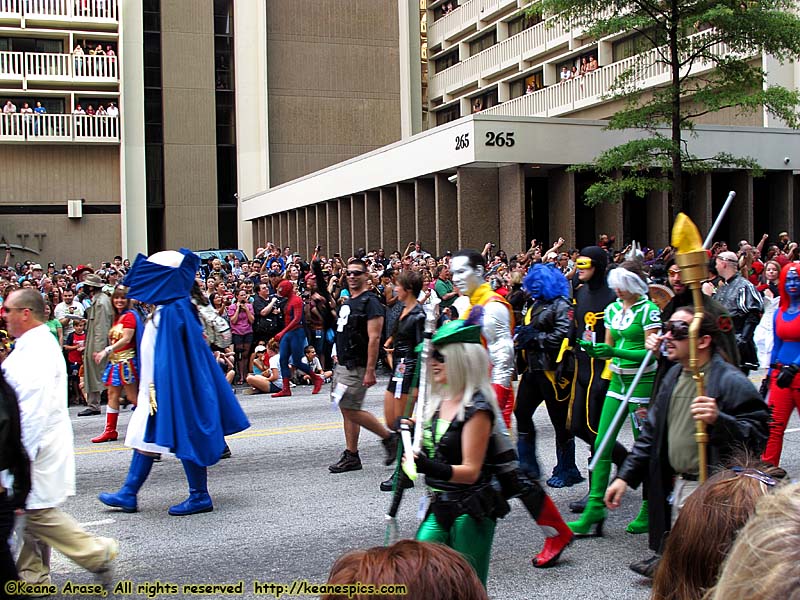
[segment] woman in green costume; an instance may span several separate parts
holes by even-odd
[[[493,426],[497,415],[496,398],[490,382],[488,355],[481,343],[481,327],[462,321],[451,321],[443,325],[432,338],[433,350],[429,368],[432,381],[432,394],[425,412],[423,447],[415,461],[417,471],[425,474],[429,492],[430,504],[427,514],[416,535],[417,540],[445,544],[462,554],[473,567],[482,583],[486,585],[493,538],[497,519],[508,513],[508,504],[491,484],[492,473],[486,458],[494,455],[491,442]]]
[[[608,367],[612,374],[610,385],[604,401],[595,446],[595,452],[610,428],[615,415],[647,353],[644,340],[651,335],[658,335],[661,329],[660,308],[647,298],[648,287],[644,273],[639,263],[635,261],[626,261],[608,274],[608,286],[616,292],[618,299],[606,307],[604,317],[606,328],[605,343],[594,344],[578,341],[591,357],[610,359]],[[608,443],[592,474],[589,501],[580,519],[567,524],[577,536],[597,535],[602,537],[602,526],[606,516],[606,510],[603,499],[609,480],[613,443]],[[657,367],[653,360],[646,368],[631,396],[628,408],[632,423],[634,439],[638,438],[641,420],[645,418]],[[648,500],[644,500],[638,515],[625,529],[630,533],[646,533],[648,529]],[[623,422],[612,433],[612,441],[616,439]]]

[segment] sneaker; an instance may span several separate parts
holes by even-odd
[[[391,465],[397,460],[397,451],[399,439],[399,434],[392,432],[388,438],[381,440],[386,453],[386,457],[384,463],[387,466]]]
[[[81,417],[84,416],[92,416],[99,415],[101,414],[101,410],[97,409],[87,408],[77,413],[77,416]]]
[[[629,565],[629,568],[636,573],[648,578],[653,578],[661,558],[658,554],[651,557],[635,562]]]
[[[362,464],[358,453],[353,453],[345,449],[342,454],[338,462],[333,464],[328,467],[331,473],[339,473],[360,470],[362,469]]]
[[[388,479],[380,483],[380,491],[385,492],[389,492],[393,491],[394,487],[394,476],[390,476]],[[414,482],[407,477],[401,476],[399,479],[399,484],[403,489],[407,489],[414,488]]]
[[[119,547],[117,541],[112,538],[101,537],[100,540],[106,545],[106,552],[103,564],[95,573],[96,578],[106,591],[110,589],[113,582],[113,563],[119,552]]]

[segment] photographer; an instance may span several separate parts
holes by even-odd
[[[247,302],[247,291],[242,288],[237,292],[236,301],[229,306],[227,310],[230,321],[236,359],[236,363],[239,369],[236,383],[240,385],[244,384],[244,379],[248,371],[248,363],[253,336],[253,324],[255,320],[253,305]]]

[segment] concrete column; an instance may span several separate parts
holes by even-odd
[[[621,241],[625,239],[624,224],[624,206],[622,201],[615,203],[606,203],[594,208],[595,222],[595,239],[602,233],[612,236],[616,236],[617,240]]]
[[[729,210],[726,220],[730,225],[731,238],[728,242],[730,248],[737,248],[740,240],[754,241],[753,204],[753,178],[749,173],[740,171],[730,173],[729,182],[729,189],[734,190],[737,195]],[[715,195],[723,199],[729,190],[715,190]]]
[[[288,240],[285,245],[290,246],[293,252],[298,250],[297,223],[297,215],[296,210],[287,210],[288,224]]]
[[[370,190],[365,193],[365,218],[366,248],[371,249],[381,246],[382,242],[381,229],[380,191],[376,190]],[[395,249],[386,249],[387,255]]]
[[[351,201],[349,197],[339,199],[339,230],[341,254],[345,260],[353,255],[352,221],[351,218]]]
[[[316,215],[316,243],[322,247],[322,253],[329,257],[330,254],[327,221],[326,202],[316,204],[312,207]]]
[[[498,247],[504,250],[509,255],[518,250],[527,248],[525,221],[525,174],[523,165],[516,164],[498,168],[499,237]]]
[[[448,181],[448,174],[438,172],[435,176],[435,222],[436,234],[435,238],[436,256],[441,256],[448,250],[454,252],[458,250],[458,206],[456,186]]]
[[[319,241],[319,237],[317,231],[316,207],[312,205],[313,206],[307,206],[302,210],[305,210],[306,235],[307,247],[307,257],[310,257]]]
[[[458,218],[458,248],[474,248],[480,251],[487,242],[499,243],[498,171],[494,168],[458,168],[457,196]]]
[[[565,238],[565,247],[576,247],[575,222],[576,218],[575,203],[575,174],[561,169],[555,169],[549,172],[548,188],[550,197],[549,228],[552,237],[561,236]],[[522,245],[523,249],[527,247],[527,243]]]
[[[339,204],[338,200],[326,201],[327,221],[327,240],[329,248],[327,250],[329,257],[335,253],[341,253],[341,240],[339,230]]]
[[[402,252],[404,248],[401,248],[397,238],[397,198],[396,189],[392,187],[390,188],[380,188],[380,205],[381,223],[382,227],[381,232],[381,245],[387,254],[399,249]]]
[[[288,215],[284,212],[280,212],[282,213],[278,213],[278,229],[275,244],[282,248],[287,244],[288,236]]]
[[[684,203],[683,211],[689,216],[698,228],[703,236],[709,231],[712,224],[713,207],[712,206],[712,179],[710,173],[701,173],[696,175],[691,176],[691,196]]]
[[[415,239],[422,242],[423,247],[435,248],[436,230],[435,193],[435,189],[434,179],[418,179],[414,181],[415,201]]]
[[[278,215],[272,214],[269,218],[268,228],[269,240],[274,244],[278,244],[279,232],[279,219]]]
[[[416,226],[414,185],[410,183],[400,183],[396,185],[397,203],[397,225],[398,247],[402,249],[411,241],[416,241]]]
[[[355,194],[351,196],[351,218],[352,244],[355,251],[362,247],[368,252],[373,249],[367,245],[366,236],[365,211],[365,199],[364,194]]]
[[[422,130],[422,111],[420,55],[420,28],[419,7],[416,2],[401,2],[397,3],[399,11],[400,93],[401,138],[406,139]]]
[[[770,180],[770,194],[768,199],[759,199],[760,206],[764,200],[768,200],[769,210],[769,229],[770,239],[767,243],[772,243],[777,240],[777,234],[782,231],[790,232],[790,239],[795,240],[794,232],[796,224],[794,220],[794,200],[795,192],[794,177],[791,171],[782,171],[778,172],[771,172],[767,176]]]
[[[670,241],[669,200],[667,191],[652,191],[647,200],[647,218],[646,241],[649,246],[656,249],[665,247]]]
[[[306,217],[306,210],[304,206],[295,210],[296,232],[296,251],[302,255],[306,260],[310,255],[308,248],[308,241]]]

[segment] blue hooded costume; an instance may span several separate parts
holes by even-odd
[[[199,315],[190,298],[190,294],[200,259],[189,250],[182,249],[178,252],[168,251],[148,257],[139,254],[123,283],[129,287],[128,297],[157,306],[157,311],[145,328],[144,339],[154,330],[152,370],[152,383],[149,391],[150,407],[140,396],[139,411],[149,411],[143,437],[146,444],[155,444],[155,448],[135,446],[126,482],[117,493],[101,493],[98,499],[108,506],[120,508],[125,512],[136,512],[138,491],[148,476],[154,460],[153,452],[162,452],[167,449],[181,459],[189,485],[189,498],[168,510],[171,515],[182,516],[211,511],[213,506],[207,487],[207,466],[217,463],[226,447],[224,437],[246,429],[249,423],[205,341]]]

